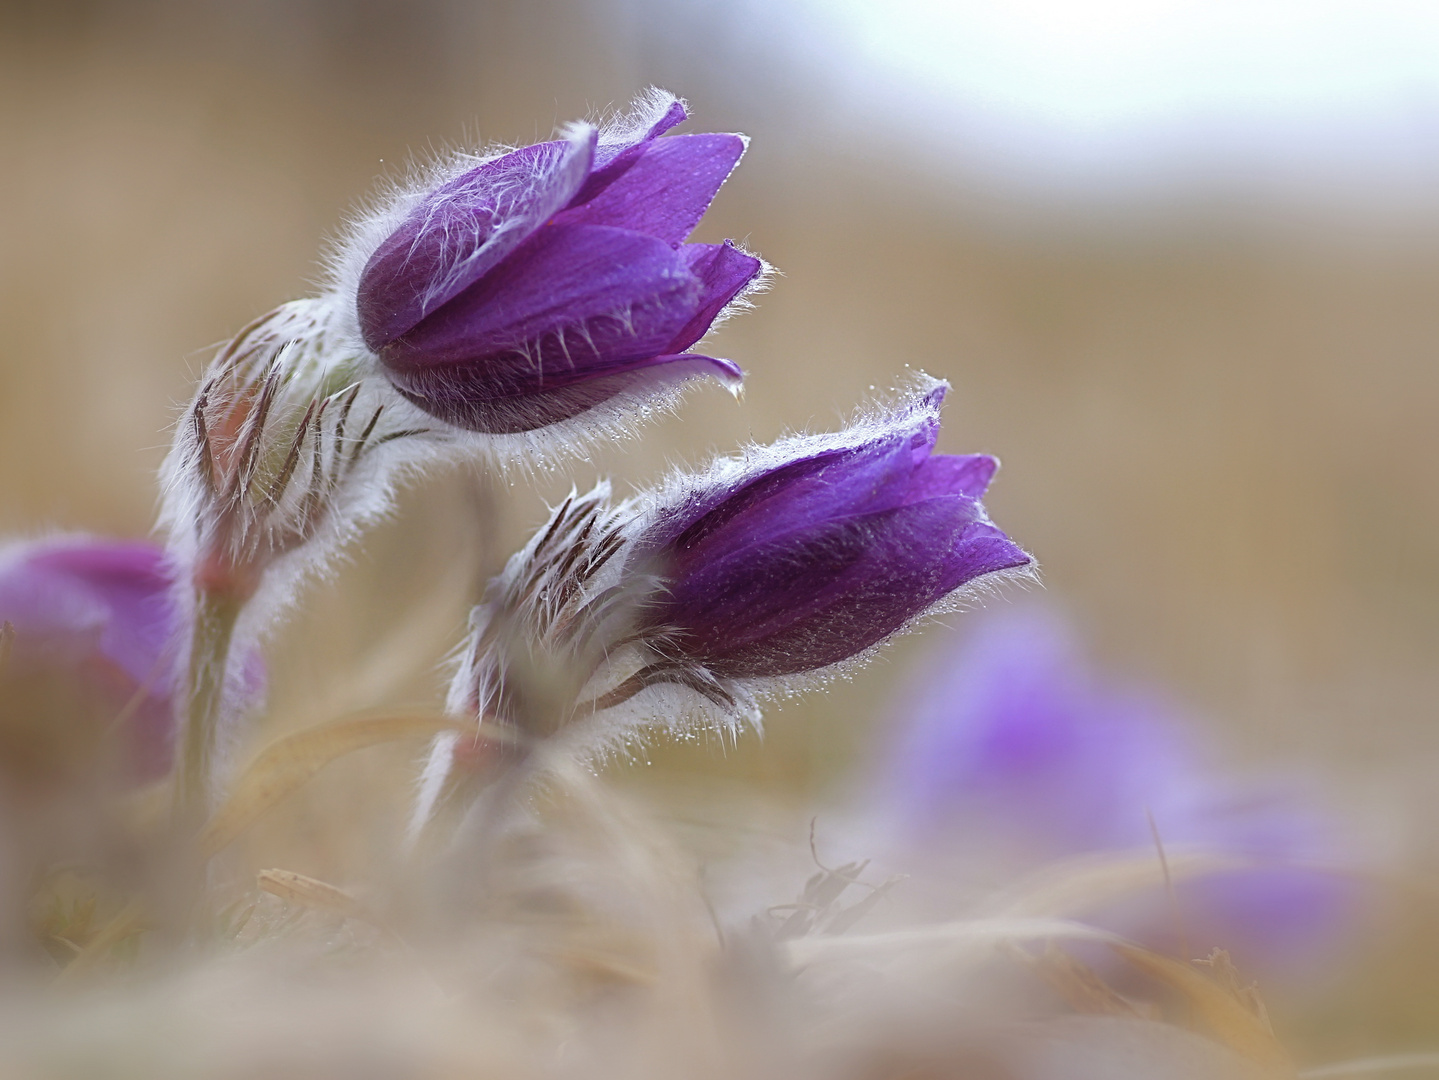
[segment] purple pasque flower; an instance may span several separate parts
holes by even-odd
[[[666,583],[642,617],[657,637],[656,656],[645,677],[662,678],[668,670],[700,669],[721,680],[773,679],[819,671],[860,655],[970,587],[1031,566],[1033,560],[989,520],[981,500],[999,464],[988,455],[934,455],[946,383],[930,381],[915,398],[895,411],[862,422],[836,435],[799,437],[716,464],[702,476],[678,479],[658,499],[636,544]]]
[[[576,124],[565,137],[446,170],[399,203],[356,279],[355,300],[360,333],[399,392],[427,412],[458,427],[490,434],[516,434],[560,424],[598,408],[647,401],[689,378],[710,374],[735,387],[743,374],[729,361],[688,352],[726,309],[757,283],[764,264],[731,244],[684,243],[745,150],[744,138],[730,134],[665,134],[687,117],[681,102],[654,92],[627,119],[602,129]]]
[[[52,727],[44,742],[69,746],[85,729],[100,735],[117,719],[124,724],[120,749],[123,769],[136,781],[155,779],[167,772],[173,751],[176,642],[179,620],[172,596],[173,584],[163,549],[147,542],[65,536],[0,548],[0,622],[9,622],[15,631],[0,679],[0,708],[70,711],[68,716],[46,716],[43,722]],[[65,733],[52,730],[60,722],[73,729]]]
[[[699,474],[678,474],[664,487],[612,506],[607,483],[568,498],[490,585],[471,617],[471,633],[450,691],[449,710],[481,721],[475,740],[446,736],[436,742],[422,781],[414,828],[422,826],[451,787],[454,766],[467,758],[490,761],[500,746],[556,740],[573,753],[588,755],[631,744],[641,727],[736,729],[759,720],[757,697],[797,688],[867,654],[888,637],[1001,577],[1030,572],[1033,560],[989,521],[980,500],[998,465],[992,457],[933,455],[946,384],[928,379],[906,403],[833,434],[794,437],[716,462]]]
[[[1070,857],[1131,852],[1147,857],[1155,851],[1150,817],[1168,853],[1200,852],[1253,862],[1177,884],[1186,942],[1196,957],[1217,946],[1231,950],[1240,966],[1277,971],[1323,956],[1354,920],[1362,897],[1353,880],[1319,868],[1338,865],[1346,854],[1338,829],[1301,787],[1272,776],[1241,782],[1214,771],[1197,732],[1175,709],[1150,696],[1108,686],[1086,667],[1065,624],[1048,611],[1031,607],[978,618],[963,641],[944,641],[903,702],[875,804],[918,874],[938,867],[1000,881]],[[1178,949],[1179,927],[1162,889],[1154,888],[1078,915],[1170,951]]]

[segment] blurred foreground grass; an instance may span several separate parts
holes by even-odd
[[[1439,628],[1439,228],[1417,219],[1408,236],[1367,237],[1353,222],[1292,215],[1282,201],[1175,203],[1169,213],[1093,218],[1078,209],[1016,205],[964,178],[882,166],[861,149],[806,140],[797,107],[760,111],[713,57],[699,65],[587,5],[493,5],[464,24],[426,69],[445,10],[425,7],[409,22],[385,5],[311,5],[296,35],[274,45],[278,8],[248,18],[203,5],[75,5],[58,15],[10,4],[0,42],[0,326],[0,530],[9,535],[59,527],[138,535],[149,530],[167,428],[210,344],[307,284],[319,246],[380,170],[476,126],[486,138],[524,140],[655,80],[691,97],[699,126],[747,128],[760,137],[704,227],[704,239],[741,236],[785,273],[757,310],[721,331],[717,346],[751,373],[742,409],[715,393],[697,394],[676,419],[574,474],[582,484],[595,468],[638,481],[672,461],[794,426],[825,426],[914,365],[955,382],[943,450],[991,450],[1006,461],[989,503],[996,520],[1039,556],[1049,590],[1075,611],[1102,659],[1193,701],[1231,741],[1236,764],[1285,762],[1319,770],[1402,873],[1386,935],[1343,983],[1292,1015],[1269,1003],[1314,1059],[1423,1046],[1439,1037],[1439,784],[1438,668]],[[461,475],[407,499],[403,516],[373,536],[276,648],[276,733],[353,708],[438,700],[436,663],[459,633],[469,596],[539,516],[538,499],[497,479]],[[667,746],[616,773],[684,816],[701,804],[694,784],[744,783],[744,797],[797,805],[841,784],[864,760],[911,642],[862,680],[773,715],[763,743]],[[371,751],[337,768],[250,841],[254,860],[345,878],[406,792],[384,786],[391,751]],[[556,475],[541,486],[552,497],[570,482]]]

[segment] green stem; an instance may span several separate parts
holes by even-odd
[[[212,784],[217,730],[223,709],[227,664],[235,626],[243,603],[233,597],[199,588],[196,593],[196,606],[186,686],[185,712],[174,792],[174,812],[176,823],[186,830],[198,830],[212,810]]]

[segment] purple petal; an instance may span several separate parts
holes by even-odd
[[[705,335],[719,314],[761,271],[763,265],[759,259],[741,252],[729,242],[719,245],[685,245],[681,250],[689,268],[701,281],[703,292],[694,316],[670,344],[669,352],[681,352],[693,345]]]
[[[948,388],[947,384],[941,384],[929,392],[923,400],[915,404],[911,410],[911,415],[916,422],[910,440],[913,461],[916,467],[923,465],[929,458],[938,439],[940,428],[939,409]]]
[[[652,125],[646,133],[645,140],[652,140],[664,134],[687,119],[688,115],[683,103],[678,100],[671,100],[667,106],[665,111]]]
[[[695,134],[677,136],[649,143],[621,175],[586,199],[583,190],[573,204],[556,215],[553,222],[617,226],[649,234],[676,245],[692,232],[743,153],[744,143],[737,135]]]
[[[818,669],[851,657],[885,638],[957,586],[945,554],[964,547],[963,532],[982,512],[974,501],[959,496],[932,500],[875,513],[817,522],[787,534],[770,537],[695,569],[675,581],[662,606],[662,615],[684,631],[678,646],[719,674],[734,677],[777,676]]]
[[[677,505],[663,509],[647,530],[641,542],[642,549],[663,559],[669,572],[679,574],[693,560],[699,562],[719,557],[734,547],[750,542],[751,536],[746,517],[757,506],[790,486],[800,487],[849,451],[834,450],[793,461],[735,487],[717,487],[695,493]]]
[[[735,552],[802,529],[816,522],[890,508],[902,502],[909,473],[907,457],[899,440],[852,449],[838,449],[800,459],[769,471],[736,488],[720,490],[662,517],[646,537],[645,546],[661,553],[667,572],[680,579],[724,559]]]
[[[1032,558],[989,521],[977,521],[967,526],[944,560],[944,593],[959,588],[982,575],[1029,565]]]
[[[520,250],[462,295],[381,352],[392,373],[402,376],[418,369],[457,363],[508,351],[522,353],[538,369],[549,359],[535,354],[546,342],[563,366],[618,363],[675,351],[667,345],[692,319],[703,298],[702,282],[688,270],[681,255],[661,240],[627,230],[591,225],[550,225],[543,228]],[[589,361],[569,359],[576,354],[588,354]]]
[[[677,100],[671,100],[663,113],[657,116],[643,134],[626,138],[605,137],[598,145],[594,157],[591,174],[569,205],[575,206],[590,201],[609,185],[621,177],[644,153],[649,144],[688,118],[682,103]]]
[[[916,410],[897,415],[890,435],[859,446],[832,450],[795,460],[751,479],[738,487],[712,491],[663,515],[646,536],[645,546],[663,553],[673,573],[685,574],[688,567],[723,558],[735,550],[799,528],[811,522],[885,510],[938,495],[965,494],[960,483],[948,490],[939,483],[945,476],[926,474],[924,452],[911,451],[913,443],[932,444],[937,424],[930,412]],[[967,473],[957,479],[967,481]]]
[[[479,280],[576,195],[589,173],[595,151],[595,131],[589,128],[570,139],[528,146],[481,165],[429,193],[403,224],[376,248],[362,274],[357,295],[357,311],[365,343],[376,352],[411,329],[424,318]]]
[[[992,820],[1013,848],[1036,860],[1061,857],[1080,851],[1143,845],[1149,838],[1145,810],[1151,807],[1170,835],[1169,807],[1184,788],[1193,750],[1162,709],[1149,700],[1103,692],[1092,686],[1062,625],[1043,613],[1022,612],[991,619],[962,652],[946,654],[931,673],[919,676],[921,690],[908,705],[908,729],[892,762],[892,796],[912,830],[939,834],[959,820]]]
[[[183,618],[175,603],[173,578],[163,549],[150,543],[83,537],[56,538],[0,551],[0,619],[14,623],[18,633],[7,674],[46,680],[73,691],[70,710],[92,710],[107,728],[116,716],[127,715],[124,746],[134,780],[156,779],[169,770],[173,749],[178,657]],[[238,661],[238,691],[250,703],[264,694],[265,668],[259,653],[251,651]],[[77,715],[70,718],[80,722],[94,718]]]
[[[663,112],[655,118],[638,143],[643,144],[654,140],[688,119],[688,114],[682,102],[676,99],[670,99]],[[596,168],[611,160],[613,155],[637,144],[633,142],[618,141],[612,143],[607,140],[602,147],[602,152],[609,155],[602,160],[597,160]]]
[[[927,458],[917,468],[910,487],[911,501],[943,494],[962,494],[978,499],[984,495],[999,465],[998,460],[991,455],[939,455]]]
[[[688,353],[648,357],[623,366],[591,371],[560,370],[543,377],[530,366],[494,362],[417,370],[396,383],[401,393],[434,416],[468,430],[493,434],[514,434],[543,428],[578,416],[620,395],[651,396],[669,386],[700,377],[715,377],[732,387],[742,380],[742,371],[730,361]]]

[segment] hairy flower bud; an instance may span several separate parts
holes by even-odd
[[[222,747],[217,738],[245,705],[235,694],[234,651],[252,649],[279,612],[294,601],[300,579],[325,565],[351,536],[390,507],[396,474],[421,462],[453,439],[395,393],[384,379],[366,375],[372,361],[343,328],[343,310],[328,296],[285,304],[250,325],[217,354],[178,429],[164,468],[163,523],[178,580],[176,598],[185,614],[180,664],[187,677],[180,707],[184,715],[176,814],[195,828],[210,808]]]
[[[299,552],[302,565],[322,562],[357,526],[381,514],[390,505],[390,472],[419,453],[417,437],[443,441],[443,434],[425,430],[425,417],[394,395],[381,379],[367,378],[364,362],[332,327],[334,307],[322,299],[286,303],[250,325],[219,351],[181,424],[165,468],[166,496],[162,519],[170,531],[172,550],[199,590],[245,602],[255,593],[266,570],[282,557]],[[405,439],[405,449],[385,449]]]
[[[681,732],[703,726],[731,732],[745,722],[758,724],[757,698],[810,685],[871,654],[884,640],[1004,577],[1031,572],[1032,559],[989,521],[980,500],[998,464],[990,456],[933,456],[945,384],[930,381],[906,405],[831,435],[795,437],[717,462],[700,474],[675,476],[664,488],[610,507],[608,485],[566,501],[490,587],[479,609],[451,693],[450,710],[523,737],[558,735],[581,755],[628,742],[639,727],[658,722]],[[446,735],[437,744],[426,773],[417,823],[423,825],[449,774],[461,739]],[[528,686],[561,699],[537,710]]]
[[[742,374],[730,361],[689,353],[724,310],[756,284],[764,264],[732,245],[684,243],[745,150],[738,135],[696,134],[660,137],[687,117],[681,103],[656,92],[625,119],[601,129],[585,124],[571,126],[567,137],[479,160],[463,157],[436,171],[367,224],[339,260],[342,291],[352,288],[361,335],[399,391],[430,415],[468,430],[497,435],[525,433],[585,416],[585,424],[603,424],[697,376],[712,375],[736,387]]]
[[[946,385],[937,383],[895,413],[837,435],[794,439],[743,459],[719,461],[706,475],[678,480],[655,504],[635,547],[665,575],[667,586],[645,613],[651,633],[662,636],[657,658],[638,678],[665,679],[668,672],[699,668],[722,680],[772,679],[818,671],[862,654],[975,581],[1027,567],[1033,560],[990,522],[980,501],[999,463],[987,455],[932,455]]]

